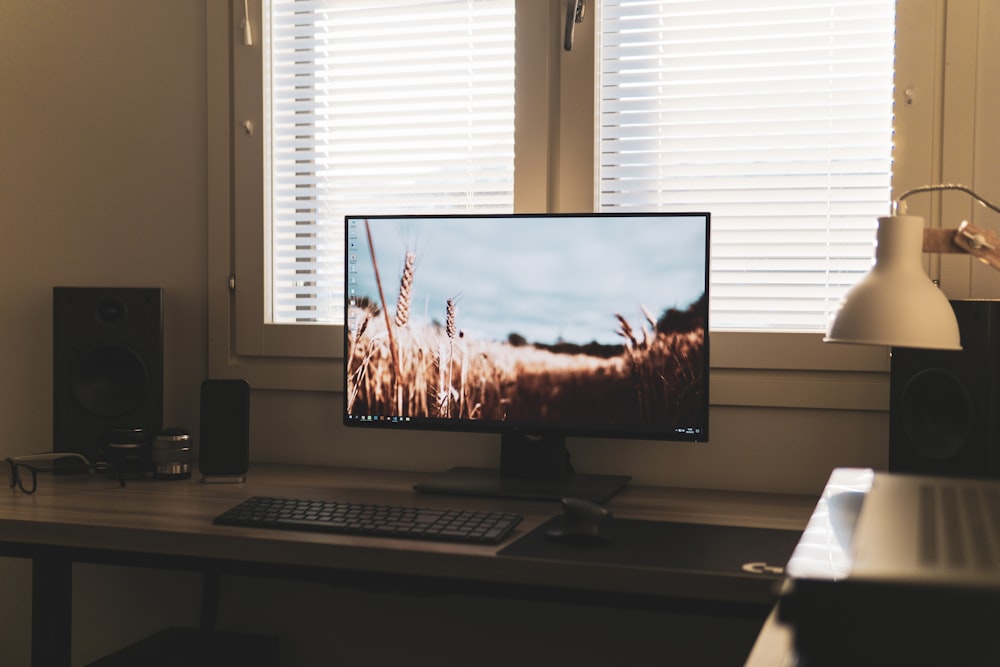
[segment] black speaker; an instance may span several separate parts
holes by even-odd
[[[200,401],[199,467],[203,481],[244,481],[249,465],[249,445],[250,387],[244,379],[207,379],[201,384]]]
[[[951,302],[960,328],[962,351],[946,351],[893,348],[891,360],[889,470],[894,472],[991,478],[1000,477],[1000,434],[997,427],[997,413],[1000,406],[1000,301],[984,300],[956,300]]]
[[[163,424],[163,331],[162,290],[158,288],[55,287],[53,291],[53,451],[79,452],[92,461],[105,459],[106,446],[112,433],[120,430],[156,433]]]

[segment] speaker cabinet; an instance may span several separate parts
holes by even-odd
[[[113,431],[142,429],[153,436],[163,425],[163,333],[162,290],[158,288],[123,288],[55,287],[53,291],[53,367],[54,451],[77,451],[93,461],[105,458],[105,448]]]
[[[223,481],[240,482],[244,480],[249,466],[249,447],[250,389],[248,383],[241,379],[205,379],[201,385],[200,401],[199,466],[203,481]]]
[[[889,470],[895,472],[1000,478],[1000,434],[997,427],[997,414],[1000,404],[1000,301],[982,300],[956,300],[951,302],[960,328],[963,351],[945,351],[893,348],[891,361]]]

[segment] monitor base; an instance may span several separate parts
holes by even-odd
[[[531,477],[502,475],[498,469],[463,467],[456,467],[433,476],[427,480],[414,485],[414,490],[424,493],[499,497],[538,500],[558,501],[565,497],[579,498],[600,503],[606,502],[623,489],[631,481],[631,476],[569,473],[553,477]]]

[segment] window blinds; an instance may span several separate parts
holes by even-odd
[[[265,3],[265,142],[270,249],[271,321],[278,323],[309,322],[343,323],[343,221],[345,214],[467,211],[508,213],[513,207],[514,71],[514,0],[271,0]]]
[[[700,1],[602,0],[600,25],[599,204],[602,209],[668,209],[709,210],[713,215],[711,300],[713,328],[822,331],[842,295],[871,267],[876,217],[888,213],[891,181],[894,0],[704,0]]]

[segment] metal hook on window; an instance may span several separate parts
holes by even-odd
[[[567,0],[567,8],[564,37],[564,47],[565,51],[571,51],[573,46],[574,31],[575,25],[583,22],[586,9],[586,4],[585,0]]]
[[[253,35],[248,4],[248,0],[244,0],[243,4],[244,14],[244,18],[241,25],[243,32],[243,44],[246,46],[253,46]]]

